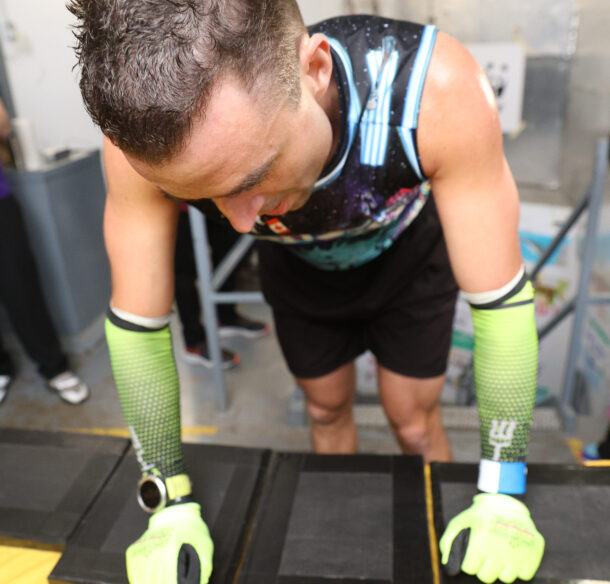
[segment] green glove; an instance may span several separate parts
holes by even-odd
[[[185,503],[174,505],[157,512],[149,519],[149,527],[139,540],[130,545],[126,553],[127,571],[130,584],[207,584],[212,570],[213,543],[207,527],[201,518],[199,503]]]
[[[544,552],[545,542],[543,537],[537,530],[530,516],[529,510],[522,502],[508,495],[486,493],[475,496],[471,507],[462,512],[450,521],[440,541],[441,561],[446,567],[457,551],[462,571],[476,576],[482,581],[489,584],[498,579],[507,584],[514,582],[518,578],[525,580],[532,579],[540,564]],[[462,542],[466,548],[464,555],[458,548]],[[465,535],[469,541],[464,543]]]

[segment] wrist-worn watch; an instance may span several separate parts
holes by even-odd
[[[191,483],[187,474],[181,474],[166,478],[164,478],[154,475],[149,475],[142,477],[138,483],[137,496],[138,503],[143,510],[149,513],[154,513],[163,509],[169,503],[188,496],[192,493]]]

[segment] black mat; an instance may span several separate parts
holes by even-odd
[[[533,583],[538,584],[557,584],[585,580],[610,582],[610,468],[588,468],[580,466],[538,465],[528,465],[528,486],[526,502],[531,512],[535,524],[546,540],[545,555]],[[436,530],[439,538],[449,520],[472,503],[472,498],[476,492],[478,465],[460,464],[431,464],[433,486]],[[443,574],[443,584],[480,584],[476,578],[463,574],[453,578]]]
[[[0,429],[0,543],[56,550],[62,549],[83,515],[100,491],[129,445],[128,440],[117,438],[70,433],[44,432],[14,429]]]
[[[433,582],[426,511],[423,463],[420,457],[392,456],[329,456],[279,453],[275,455],[238,583],[247,584],[397,584]]]
[[[184,450],[186,468],[194,483],[194,499],[202,505],[202,514],[210,530],[215,545],[214,556],[214,570],[209,584],[228,584],[232,582],[241,557],[244,540],[269,456],[268,451],[208,445],[186,444]],[[139,509],[136,500],[136,484],[140,474],[135,457],[131,451],[125,458],[69,543],[63,555],[49,578],[50,583],[126,584],[125,549],[145,531],[149,516]]]

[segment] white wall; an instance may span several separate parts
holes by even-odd
[[[70,26],[74,19],[65,7],[65,0],[0,0],[1,40],[13,99],[17,115],[31,121],[40,148],[63,146],[75,148],[96,148],[101,146],[101,134],[89,119],[80,96],[77,72],[72,70],[76,60],[72,46],[74,41]]]
[[[346,8],[347,4],[346,0],[297,0],[306,24],[309,25],[331,17],[337,16],[346,13]]]

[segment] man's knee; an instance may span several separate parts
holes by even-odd
[[[297,382],[303,390],[306,397],[307,409],[310,418],[313,423],[329,425],[342,420],[350,418],[355,392],[355,372],[353,363],[349,363],[326,375],[313,379],[303,379],[297,378]]]
[[[429,446],[431,441],[434,428],[428,416],[424,414],[417,414],[407,421],[397,424],[392,424],[393,429],[401,444],[406,447],[411,451],[419,453],[425,452]]]
[[[315,402],[309,399],[307,401],[307,412],[312,422],[321,425],[330,425],[340,421],[351,415],[351,400],[346,400],[339,403],[327,404]]]

